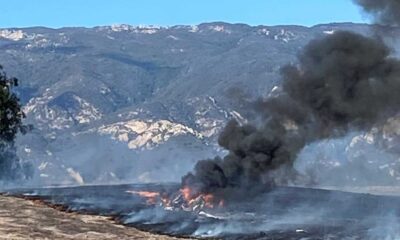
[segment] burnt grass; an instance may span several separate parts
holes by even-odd
[[[255,191],[240,191],[229,189],[219,193],[225,197],[226,205],[222,208],[211,211],[212,214],[219,215],[223,214],[236,217],[219,219],[210,217],[199,217],[198,213],[179,211],[163,211],[163,217],[159,219],[148,216],[146,218],[129,221],[131,217],[139,215],[146,211],[153,211],[154,206],[148,206],[143,200],[124,192],[132,189],[154,191],[176,191],[179,186],[151,184],[146,185],[90,186],[85,187],[12,190],[8,194],[41,203],[61,211],[106,216],[111,217],[115,222],[153,233],[185,238],[222,239],[276,239],[342,239],[350,237],[354,239],[373,239],[371,231],[379,225],[387,225],[388,216],[398,219],[400,215],[400,198],[392,196],[382,196],[306,188],[278,187]],[[213,235],[202,234],[198,235],[197,230],[203,227],[212,229],[218,226],[227,226],[233,222],[243,226],[243,231],[228,232],[228,231]],[[293,213],[294,219],[300,216],[299,221],[273,221],[283,219],[290,219]],[[248,218],[249,213],[254,214]],[[315,215],[312,220],[308,218]],[[273,226],[268,224],[272,221]],[[265,222],[264,226],[259,224]]]

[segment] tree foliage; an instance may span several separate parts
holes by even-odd
[[[28,165],[22,164],[16,153],[15,139],[18,133],[25,134],[33,127],[29,125],[24,125],[22,121],[25,116],[22,110],[19,99],[13,90],[13,88],[18,86],[18,80],[12,77],[8,77],[2,66],[0,64],[0,180],[17,180],[26,178],[31,174],[27,173],[30,171]]]

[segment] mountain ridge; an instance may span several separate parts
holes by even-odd
[[[23,158],[34,162],[37,169],[35,181],[47,183],[54,182],[69,183],[81,178],[83,183],[114,181],[149,181],[176,180],[193,166],[197,159],[225,154],[217,145],[218,134],[229,119],[245,122],[247,117],[253,117],[249,103],[260,97],[266,97],[280,87],[280,68],[289,63],[295,63],[297,53],[312,39],[324,36],[339,30],[349,30],[370,35],[369,25],[346,23],[323,24],[311,27],[297,26],[255,26],[215,22],[189,26],[156,27],[120,25],[85,28],[62,28],[58,29],[38,28],[0,29],[0,53],[1,63],[9,75],[20,79],[21,85],[17,91],[24,104],[28,122],[37,127],[30,135],[19,138],[20,154]],[[149,131],[143,132],[131,127],[133,123]],[[174,178],[167,174],[171,166],[175,171]],[[160,175],[152,168],[151,164],[156,165]],[[397,27],[394,32],[400,36],[400,32]],[[99,165],[94,171],[93,164]],[[160,126],[157,130],[150,126]]]

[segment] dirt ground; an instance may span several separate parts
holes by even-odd
[[[137,239],[164,240],[177,239],[171,237],[152,234],[128,227],[116,224],[110,219],[106,217],[61,212],[37,202],[6,196],[0,196],[0,239],[5,239],[9,240],[18,239],[83,239],[87,240],[116,239]]]

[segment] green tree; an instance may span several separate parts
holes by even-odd
[[[15,140],[18,133],[26,134],[33,127],[30,125],[24,125],[22,121],[25,116],[21,108],[21,105],[18,96],[13,92],[13,88],[18,86],[18,80],[12,77],[8,77],[0,64],[0,181],[28,179],[31,174],[31,167],[25,164],[22,164],[21,160],[18,158],[15,144]]]

